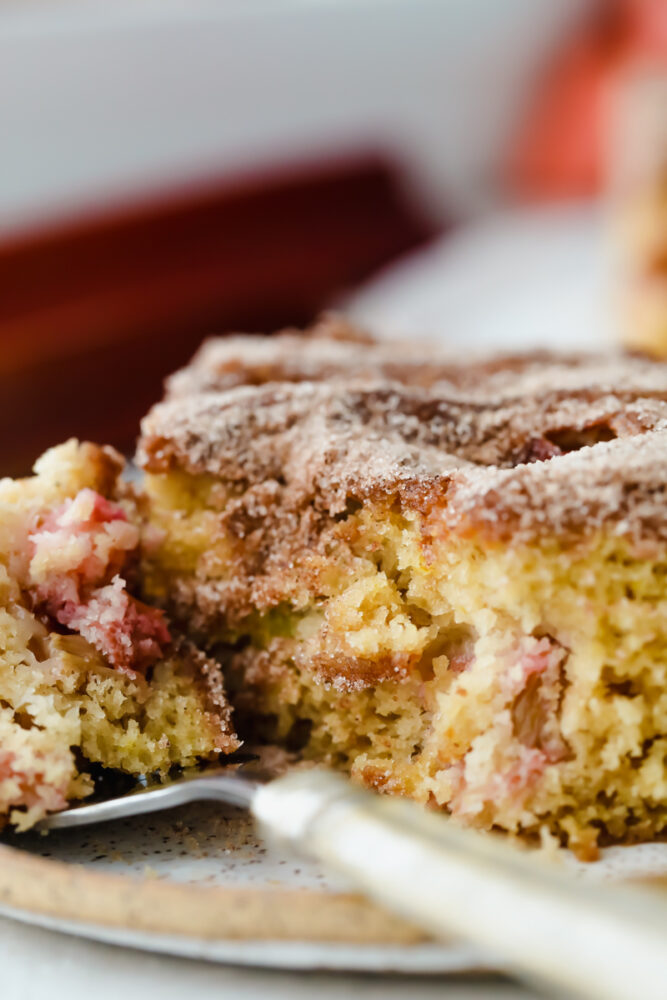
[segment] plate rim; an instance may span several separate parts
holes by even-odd
[[[134,949],[231,964],[299,970],[328,970],[370,972],[441,973],[495,972],[498,966],[487,963],[473,946],[457,941],[437,942],[412,925],[356,893],[307,888],[204,885],[160,878],[95,871],[71,862],[42,857],[22,848],[0,843],[0,916],[49,930]]]
[[[153,933],[58,917],[0,904],[0,916],[31,926],[119,947],[223,964],[295,971],[320,971],[417,974],[422,975],[447,974],[493,974],[501,972],[499,965],[486,960],[473,945],[457,941],[450,943],[428,942],[402,945],[274,939],[261,940],[227,939],[206,939],[182,935]]]

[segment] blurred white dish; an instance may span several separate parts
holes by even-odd
[[[387,269],[344,303],[345,311],[383,337],[432,336],[461,349],[520,349],[537,347],[555,349],[591,349],[611,345],[614,335],[610,282],[611,264],[606,250],[604,208],[598,205],[576,204],[546,208],[507,211],[471,225]]]

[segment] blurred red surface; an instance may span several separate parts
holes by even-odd
[[[23,474],[43,449],[71,435],[104,441],[131,451],[139,418],[160,394],[163,376],[188,359],[204,334],[232,329],[271,330],[284,324],[308,322],[335,292],[365,277],[386,261],[427,239],[434,229],[410,206],[390,168],[378,158],[364,157],[357,160],[311,168],[302,172],[184,192],[28,234],[0,246],[0,474]]]

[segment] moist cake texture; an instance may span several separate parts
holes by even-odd
[[[46,453],[37,463],[34,477],[22,480],[0,480],[0,826],[7,820],[21,830],[93,790],[91,763],[137,775],[164,774],[174,765],[186,766],[234,749],[239,744],[233,732],[219,666],[171,628],[164,614],[135,597],[140,534],[136,497],[120,479],[123,461],[112,449],[71,441]]]
[[[667,367],[639,358],[535,356],[457,363],[416,345],[395,349],[402,363],[389,369],[391,349],[355,340],[347,326],[342,341],[289,335],[261,341],[240,337],[209,343],[144,421],[138,458],[146,471],[147,517],[158,542],[144,557],[144,589],[197,639],[223,655],[240,727],[303,749],[306,756],[346,769],[362,784],[445,808],[465,823],[532,834],[548,831],[585,854],[605,842],[649,839],[667,827],[667,518]]]

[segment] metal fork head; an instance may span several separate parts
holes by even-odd
[[[217,801],[245,809],[249,808],[257,789],[273,776],[253,765],[253,761],[202,770],[193,769],[172,780],[156,785],[142,785],[123,795],[92,803],[74,806],[46,817],[37,823],[33,829],[39,831],[72,828],[160,811],[196,801]]]

